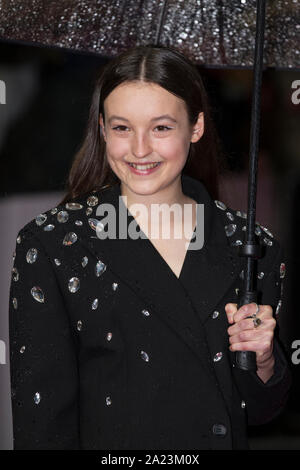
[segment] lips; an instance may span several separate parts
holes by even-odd
[[[136,164],[131,162],[127,162],[127,164],[134,168],[138,170],[145,170],[154,168],[158,166],[161,162],[142,163]]]

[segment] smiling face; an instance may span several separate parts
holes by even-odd
[[[181,172],[186,162],[191,142],[197,142],[201,137],[204,130],[204,124],[203,113],[199,113],[199,117],[196,125],[190,126],[184,101],[169,92],[156,84],[139,81],[137,82],[125,82],[114,89],[104,101],[105,125],[101,113],[99,119],[106,145],[106,153],[109,165],[121,181],[122,193],[141,196],[152,195],[168,188],[181,188],[180,181]],[[159,163],[155,168],[146,168],[145,163]],[[129,164],[135,164],[135,168]]]

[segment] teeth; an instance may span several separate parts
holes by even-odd
[[[133,163],[130,163],[130,167],[131,166],[139,170],[144,170],[153,168],[159,165],[159,162],[156,163],[144,165],[137,165]]]

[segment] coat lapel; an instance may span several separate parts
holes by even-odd
[[[203,325],[204,321],[221,299],[241,269],[241,264],[234,256],[233,249],[228,244],[221,218],[218,217],[217,208],[204,187],[200,182],[184,175],[182,178],[183,192],[191,197],[204,206],[204,247],[199,250],[188,250],[179,279],[176,276],[147,237],[134,239],[108,238],[100,240],[87,223],[80,241],[92,251],[98,260],[103,261],[115,276],[120,278],[145,303],[145,307],[158,316],[186,343],[202,362],[207,371],[211,373],[211,367],[207,359],[209,353],[206,343]],[[118,216],[120,203],[128,217],[128,224],[134,224],[136,231],[140,228],[133,217],[127,210],[121,197],[120,186],[116,185],[97,194],[100,203],[113,204]],[[199,308],[195,309],[192,303],[184,282],[192,282],[194,288],[199,290]],[[117,219],[116,233],[119,234],[119,224]],[[101,221],[101,216],[96,218]]]

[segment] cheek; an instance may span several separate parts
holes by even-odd
[[[115,159],[121,158],[126,154],[128,153],[129,144],[128,143],[124,138],[124,140],[120,139],[115,139],[111,138],[113,139],[108,139],[106,143],[106,151],[109,157]]]
[[[165,158],[169,160],[176,160],[180,161],[185,159],[187,156],[189,145],[184,139],[180,138],[173,138],[171,139],[167,139],[157,142],[156,146],[156,150],[158,154]]]

